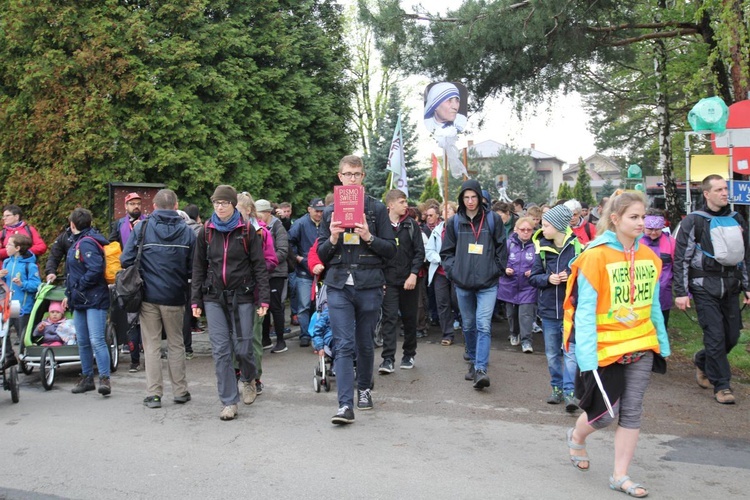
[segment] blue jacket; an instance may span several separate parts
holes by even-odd
[[[579,272],[577,280],[578,295],[574,320],[575,322],[576,359],[581,371],[595,370],[598,365],[597,344],[596,313],[598,294],[594,288],[586,279],[583,274]],[[660,353],[664,358],[671,354],[669,341],[659,300],[653,300],[651,307],[650,318],[656,330]],[[615,233],[607,230],[603,235],[599,236],[587,246],[587,252],[596,246],[605,245],[620,251],[625,251],[622,245],[617,239]],[[657,279],[654,296],[659,296],[659,284]],[[636,241],[636,248],[640,243]]]
[[[99,245],[103,246],[109,244],[108,240],[96,230],[88,227],[75,236],[66,258],[66,268],[68,273],[66,283],[66,295],[68,299],[68,305],[71,310],[108,309],[110,305],[109,290],[104,274],[105,266],[104,254]]]
[[[558,285],[552,285],[549,281],[549,276],[564,271],[570,274],[570,262],[580,251],[580,242],[568,227],[561,252],[555,249],[553,242],[543,237],[541,228],[533,237],[537,250],[531,272],[530,279],[531,285],[539,289],[538,304],[538,315],[542,318],[563,320],[563,304],[565,297],[567,281],[563,282]]]
[[[295,269],[296,275],[312,279],[311,275],[308,268],[308,261],[307,257],[310,249],[318,237],[318,227],[308,214],[303,217],[295,221],[288,233],[289,249],[293,251],[295,255],[302,257],[302,261],[297,263]]]
[[[537,289],[530,284],[529,277],[524,276],[526,272],[532,269],[536,251],[534,242],[530,239],[524,243],[520,239],[516,232],[510,234],[507,241],[508,255],[507,268],[513,269],[514,273],[510,275],[500,275],[497,295],[497,299],[513,304],[533,304],[537,302]]]
[[[192,261],[196,238],[195,233],[175,210],[156,209],[148,218],[146,223],[142,222],[135,226],[120,258],[123,268],[129,267],[135,263],[138,243],[144,241],[140,266],[144,285],[144,302],[162,305],[177,306],[186,304],[189,296],[189,281],[192,270]]]
[[[20,301],[20,315],[29,315],[33,307],[35,295],[41,283],[38,267],[36,263],[37,260],[35,255],[27,251],[25,256],[16,255],[6,258],[3,262],[3,269],[7,269],[8,273],[5,277],[5,281],[11,290],[13,299]],[[21,285],[16,285],[12,281],[18,274],[21,281]]]

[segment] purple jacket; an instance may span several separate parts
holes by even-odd
[[[656,253],[656,254],[662,261],[662,271],[659,278],[660,292],[659,298],[661,309],[666,310],[671,309],[673,304],[673,287],[672,289],[674,255],[676,244],[675,240],[669,234],[663,233],[658,239],[653,240],[649,237],[644,235],[639,241]]]
[[[530,284],[529,279],[524,273],[531,270],[535,255],[535,245],[531,239],[523,244],[519,238],[517,233],[511,233],[507,240],[508,256],[507,267],[514,270],[513,275],[509,276],[501,275],[499,279],[499,283],[497,295],[497,299],[514,304],[525,304],[536,303],[537,299],[537,289]]]

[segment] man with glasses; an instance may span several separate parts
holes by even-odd
[[[35,228],[24,221],[22,209],[16,205],[6,205],[3,210],[3,220],[4,226],[0,235],[0,262],[9,256],[5,247],[10,237],[18,233],[26,234],[32,239],[32,244],[28,251],[38,257],[46,252],[47,246]]]
[[[328,303],[334,347],[334,362],[337,384],[339,410],[332,418],[332,423],[337,425],[353,423],[354,360],[356,355],[357,365],[358,410],[369,410],[373,408],[371,393],[374,357],[373,336],[383,298],[384,274],[384,262],[396,256],[396,242],[385,206],[377,200],[367,195],[364,205],[365,216],[362,223],[357,223],[352,230],[341,227],[342,221],[333,220],[334,207],[327,207],[324,212],[319,236],[317,253],[327,270]],[[351,154],[340,160],[338,178],[344,186],[361,185],[365,174],[362,159]]]

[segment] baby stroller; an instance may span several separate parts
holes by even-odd
[[[311,317],[309,334],[310,333],[315,350],[324,352],[320,357],[314,369],[313,387],[315,391],[319,393],[322,387],[328,393],[331,388],[331,380],[334,376],[333,369],[333,337],[330,325],[327,302],[326,285],[322,285],[319,290],[316,302],[316,310]]]
[[[0,280],[0,339],[2,342],[2,346],[0,354],[0,367],[5,367],[6,356],[10,356],[11,346],[11,340],[9,334],[10,319],[18,317],[20,309],[20,304],[16,301],[12,301],[10,290],[4,280]],[[3,389],[11,392],[11,398],[13,403],[19,403],[19,383],[18,379],[17,366],[12,366],[7,369],[2,369],[2,379]]]
[[[46,316],[51,301],[62,301],[65,297],[65,287],[45,282],[38,290],[23,339],[20,361],[21,368],[24,374],[31,375],[35,367],[40,369],[42,385],[45,390],[51,390],[54,384],[56,371],[61,366],[80,366],[80,357],[77,345],[46,346],[37,344],[36,327]],[[119,363],[119,353],[113,327],[111,329],[108,324],[105,337],[110,353],[110,371],[115,372]],[[66,312],[65,317],[72,321],[72,312]]]

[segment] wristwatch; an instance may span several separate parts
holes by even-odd
[[[375,238],[375,236],[371,233],[370,239],[367,242],[367,244],[372,244]]]

